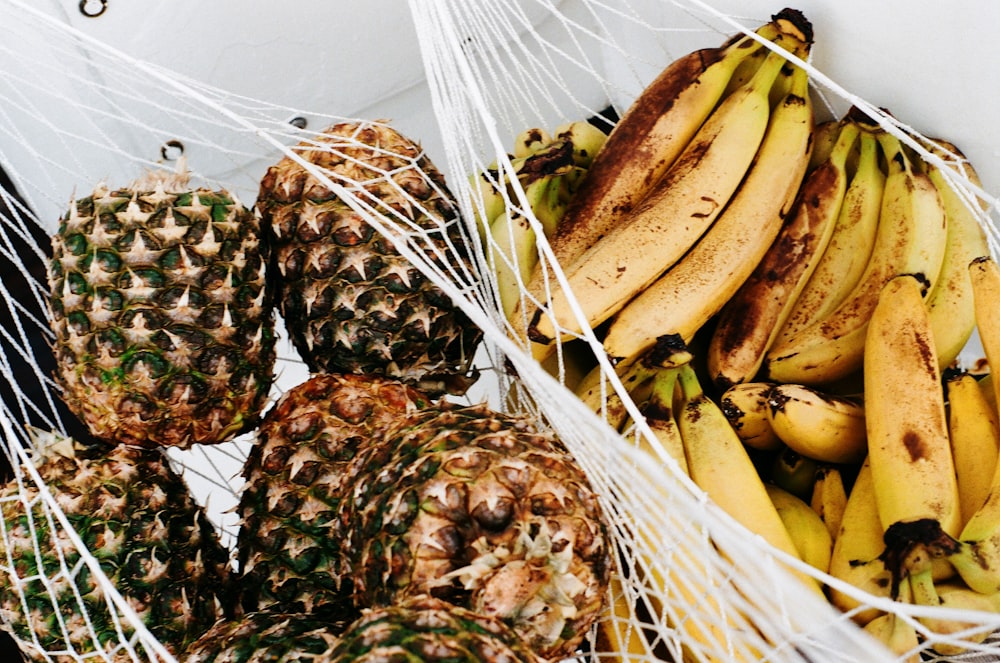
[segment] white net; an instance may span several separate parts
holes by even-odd
[[[355,112],[262,101],[259,95],[238,94],[129,55],[31,3],[8,0],[0,10],[5,37],[0,44],[0,164],[11,180],[0,201],[4,304],[0,361],[4,450],[21,490],[18,497],[35,531],[60,532],[55,574],[24,577],[18,609],[55,610],[65,634],[79,626],[96,636],[88,614],[108,615],[121,643],[90,653],[44,647],[37,632],[21,640],[44,661],[175,660],[143,626],[62,515],[57,502],[25,462],[31,446],[24,423],[74,434],[79,425],[64,409],[52,384],[44,270],[48,239],[70,199],[102,180],[121,185],[150,168],[173,164],[182,153],[196,181],[227,189],[252,205],[263,172],[306,136]],[[852,621],[793,577],[792,571],[814,575],[867,605],[898,613],[923,635],[919,649],[927,659],[944,636],[929,632],[916,617],[941,614],[969,624],[968,631],[950,637],[969,646],[968,654],[948,660],[994,660],[1000,657],[998,644],[965,642],[965,638],[1000,628],[1000,615],[983,612],[956,613],[896,604],[865,594],[775,550],[727,517],[672,463],[640,451],[631,444],[637,435],[656,445],[652,432],[640,422],[630,436],[620,436],[531,358],[523,343],[511,339],[490,278],[437,265],[418,232],[379,212],[347,184],[317,170],[314,174],[339,193],[464,310],[487,338],[476,360],[483,376],[464,398],[541,415],[557,430],[601,496],[620,554],[607,619],[621,622],[627,650],[606,651],[596,634],[588,640],[585,656],[621,660],[896,661]],[[610,106],[620,114],[666,63],[699,46],[718,44],[724,36],[753,29],[781,7],[769,7],[747,17],[692,1],[507,0],[487,3],[439,0],[390,4],[416,34],[424,77],[414,95],[366,107],[364,119],[399,118],[395,128],[420,141],[447,178],[469,224],[464,234],[480,274],[490,275],[497,254],[482,242],[472,220],[485,203],[468,179],[493,164],[512,173],[509,151],[512,137],[527,127],[554,127],[566,121],[600,116]],[[233,547],[238,523],[234,510],[250,438],[170,454],[219,527],[225,545]],[[832,118],[853,104],[879,115],[875,107],[824,75],[821,68],[810,68],[821,109]],[[29,589],[54,597],[56,585],[83,573],[98,578],[98,591],[72,605],[30,604]],[[280,343],[274,398],[302,381],[308,373],[292,347]],[[608,364],[605,389],[619,392],[636,421],[642,418]],[[541,263],[552,282],[565,278],[540,238]],[[997,199],[964,180],[955,180],[964,192],[987,202],[995,215]],[[522,210],[538,226],[520,189],[507,205]],[[410,130],[403,115],[408,111],[431,120]],[[4,573],[22,574],[18,559],[0,560]],[[920,136],[907,126],[892,125],[905,138]],[[360,28],[340,24],[336,38]],[[659,591],[643,578],[665,578]],[[601,346],[589,329],[583,335],[596,349]],[[309,71],[315,85],[322,85],[322,72]],[[289,122],[293,117],[308,120],[305,129]],[[4,521],[5,542],[15,525]]]

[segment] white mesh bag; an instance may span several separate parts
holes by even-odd
[[[481,202],[467,179],[495,161],[502,170],[512,168],[507,152],[513,136],[526,127],[549,127],[598,114],[609,105],[621,113],[668,61],[697,47],[718,44],[724,36],[753,29],[782,7],[714,7],[695,1],[524,0],[483,3],[418,0],[381,6],[417,37],[423,77],[414,96],[357,108],[303,106],[330,101],[319,94],[290,103],[227,89],[130,55],[28,2],[9,0],[0,11],[0,23],[11,38],[0,41],[0,162],[21,197],[4,194],[0,236],[3,257],[14,266],[0,286],[6,308],[0,348],[3,448],[19,483],[41,488],[38,526],[61,532],[81,560],[58,575],[93,574],[120,641],[113,654],[48,651],[52,661],[176,660],[142,624],[61,514],[57,502],[26,463],[32,447],[23,424],[71,432],[76,424],[60,405],[39,340],[50,337],[45,317],[44,244],[71,197],[102,179],[124,183],[148,167],[173,163],[182,152],[196,180],[224,186],[252,204],[262,172],[309,132],[363,110],[367,120],[396,115],[403,132],[419,140],[445,175],[469,222],[465,234],[480,274],[490,274],[492,248],[483,245],[472,221]],[[601,496],[620,554],[608,603],[626,607],[601,619],[622,621],[625,636],[642,628],[648,638],[632,640],[626,651],[605,651],[594,633],[581,657],[615,660],[780,661],[890,661],[896,659],[836,609],[793,578],[792,570],[838,582],[775,550],[727,517],[671,462],[636,450],[633,436],[655,437],[640,423],[631,437],[618,435],[530,357],[521,341],[510,338],[490,278],[435,266],[418,234],[376,211],[337,182],[327,181],[482,328],[486,339],[476,361],[484,376],[463,399],[541,415],[561,436]],[[170,455],[199,494],[230,547],[238,524],[233,515],[248,438]],[[823,10],[803,5],[818,30],[812,81],[831,117],[853,103],[878,115],[876,107],[825,74]],[[301,382],[307,373],[292,348],[281,346],[273,397]],[[944,611],[894,604],[843,586],[867,605],[898,612],[907,621]],[[963,613],[971,635],[1000,628],[1000,614]],[[988,640],[957,660],[1000,660],[1000,646]],[[621,393],[634,415],[639,413],[608,364],[605,388]],[[540,252],[551,281],[564,279],[543,241]],[[997,199],[958,178],[959,188],[994,205]],[[926,659],[938,637],[919,625]],[[90,12],[115,12],[115,2],[83,3]],[[641,581],[640,576],[667,578],[666,592]],[[407,110],[428,121],[402,127]],[[526,211],[522,190],[508,204]],[[903,137],[918,136],[912,128],[892,124]],[[295,117],[309,119],[305,129],[288,123]],[[685,636],[694,630],[713,634],[700,640]],[[987,188],[997,178],[983,167]],[[965,147],[958,131],[948,137]],[[600,347],[589,329],[583,337]],[[6,572],[15,561],[0,560]]]

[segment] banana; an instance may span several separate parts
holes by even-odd
[[[808,164],[814,120],[807,72],[799,67],[789,67],[789,90],[772,112],[764,138],[746,176],[721,214],[684,257],[623,307],[612,320],[603,343],[609,357],[620,359],[643,353],[662,334],[677,334],[687,342],[724,305],[755,268],[773,242],[794,201]]]
[[[883,536],[884,530],[878,512],[870,464],[867,459],[862,464],[854,484],[847,498],[839,530],[834,537],[829,573],[834,578],[876,597],[889,598],[892,575],[881,558],[885,547]],[[835,584],[830,584],[829,593],[831,603],[846,613],[857,623],[863,626],[879,616],[881,611],[868,605]]]
[[[939,363],[942,369],[952,364],[967,343],[975,328],[975,317],[968,266],[976,258],[990,254],[987,238],[977,210],[953,187],[939,167],[928,164],[929,177],[939,191],[946,214],[948,226],[944,260],[940,276],[928,296],[928,305]],[[981,183],[975,170],[954,145],[939,139],[937,143],[942,149],[961,159],[960,167],[965,177],[979,187]]]
[[[868,261],[876,233],[885,179],[885,174],[879,164],[879,152],[877,138],[873,132],[863,128],[860,133],[858,165],[846,190],[832,234],[823,253],[798,297],[790,305],[791,309],[773,344],[779,346],[815,321],[822,318],[835,308],[859,281]]]
[[[810,505],[824,523],[832,538],[836,537],[840,529],[848,498],[841,470],[837,466],[826,465],[817,469],[810,499]]]
[[[490,224],[490,234],[492,238],[493,272],[502,309],[506,318],[510,315],[521,296],[521,285],[528,278],[537,259],[535,232],[526,216],[511,211],[504,211]]]
[[[555,338],[557,326],[568,334],[581,333],[584,324],[593,327],[605,321],[682,257],[715,220],[739,186],[751,163],[764,135],[770,115],[768,93],[787,62],[779,52],[771,52],[750,82],[725,99],[705,122],[673,166],[628,216],[565,268],[570,294],[556,283],[553,287],[548,308],[535,308],[529,319],[528,337],[536,343],[547,344]],[[577,317],[570,299],[575,299],[582,313],[582,320]]]
[[[806,177],[799,192],[794,211],[755,269],[722,309],[708,345],[707,366],[712,379],[720,390],[741,382],[754,379],[760,369],[766,353],[790,311],[790,306],[806,283],[829,240],[846,188],[846,160],[856,141],[858,130],[852,123],[843,126],[830,158]]]
[[[864,356],[865,403],[869,456],[880,520],[885,527],[883,561],[892,575],[891,594],[894,598],[911,573],[906,560],[913,556],[942,560],[937,566],[937,572],[953,573],[946,559],[959,548],[955,538],[963,526],[954,461],[951,452],[943,390],[921,284],[916,276],[905,274],[890,279],[883,287],[868,325]]]
[[[1000,591],[1000,463],[996,463],[991,481],[990,489],[985,502],[968,517],[958,537],[961,543],[960,550],[949,559],[962,579],[971,588],[986,595]],[[1000,268],[992,257],[984,257],[973,261],[969,267],[978,329],[987,361],[992,366],[1000,365],[1000,312],[996,307],[1000,290]]]
[[[804,561],[823,573],[828,572],[831,557],[833,541],[828,529],[819,516],[804,500],[773,484],[765,484],[766,490],[791,537],[799,554]]]
[[[569,141],[572,147],[574,161],[576,166],[582,169],[580,172],[586,173],[592,166],[597,154],[602,150],[608,138],[607,134],[589,121],[583,120],[578,120],[558,126],[554,131],[555,138]]]
[[[647,424],[655,437],[656,445],[652,444],[642,435],[636,435],[637,446],[654,457],[663,460],[666,456],[678,463],[683,473],[689,474],[683,442],[674,410],[673,402],[678,372],[678,368],[657,368],[651,382],[649,395],[641,410]]]
[[[622,116],[593,160],[579,192],[567,210],[565,222],[550,242],[557,263],[565,267],[624,219],[677,159],[720,100],[734,72],[743,60],[765,48],[750,36],[741,34],[716,47],[696,50],[672,62],[643,91]],[[775,40],[783,30],[794,30],[791,18],[780,14],[757,30],[757,35],[768,40]],[[532,282],[537,287],[542,285],[539,274]]]
[[[629,414],[621,395],[607,384],[601,375],[602,368],[597,365],[581,382],[577,389],[576,395],[588,408],[603,416],[606,422],[616,430],[620,431]],[[643,401],[644,388],[655,374],[655,369],[648,367],[642,362],[636,362],[627,367],[616,367],[616,371],[628,396],[636,403]]]
[[[808,171],[810,172],[827,160],[831,154],[832,150],[838,139],[841,127],[841,122],[837,119],[830,119],[818,123],[815,128],[814,133],[814,142],[808,166]]]
[[[630,597],[626,589],[626,584],[617,573],[612,572],[608,585],[608,608],[597,624],[596,643],[601,660],[619,661],[623,663],[639,660],[654,660],[653,650],[643,630],[637,625],[635,600]]]
[[[552,142],[552,136],[543,128],[534,127],[524,130],[515,137],[513,151],[514,158],[528,157],[538,151]]]
[[[899,663],[921,663],[920,643],[915,624],[907,618],[894,611],[885,613],[873,619],[864,626],[864,630],[886,646],[898,659]],[[909,585],[907,584],[900,600],[904,602],[909,602]]]
[[[816,474],[820,466],[816,460],[809,458],[798,453],[786,446],[782,446],[780,450],[771,460],[770,465],[761,472],[763,477],[768,481],[803,499],[810,495],[815,485]]]
[[[974,376],[967,372],[960,372],[950,375],[944,380],[948,405],[948,428],[958,485],[961,515],[966,519],[984,504],[989,494],[1000,448],[1000,424],[997,411],[986,399]]]
[[[941,269],[946,241],[947,221],[941,198],[929,177],[917,169],[906,154],[899,139],[886,131],[878,136],[889,164],[875,242],[864,273],[854,289],[830,314],[818,320],[782,345],[770,348],[766,361],[768,380],[807,384],[821,384],[845,377],[858,369],[868,355],[865,351],[865,339],[868,323],[885,284],[899,274],[910,274],[919,278],[923,291],[930,290]]]
[[[802,559],[745,448],[718,405],[705,394],[693,366],[686,365],[677,369],[680,394],[678,401],[677,420],[684,446],[686,460],[691,478],[716,505],[749,530],[760,536],[774,547],[796,558]],[[792,571],[807,585],[821,594],[820,586],[815,578],[798,571]]]
[[[933,642],[931,648],[942,656],[958,656],[970,650],[972,646],[982,643],[994,631],[994,625],[981,621],[963,621],[959,619],[939,616],[918,615],[917,620],[932,633]],[[918,604],[951,609],[958,611],[1000,612],[1000,594],[987,595],[972,590],[959,583],[947,582],[933,586],[933,595],[918,599],[915,595],[914,599]]]
[[[768,417],[767,396],[774,383],[766,382],[745,382],[734,385],[725,391],[720,398],[720,405],[729,422],[745,445],[753,449],[764,451],[776,451],[784,445],[775,434]]]
[[[859,463],[867,454],[867,442],[864,404],[854,400],[825,393],[805,385],[791,384],[778,384],[769,392],[767,413],[773,432],[785,445],[802,455],[821,462],[848,464]]]

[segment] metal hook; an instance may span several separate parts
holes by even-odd
[[[80,0],[79,5],[79,10],[85,17],[94,18],[101,16],[107,10],[108,4],[108,0]],[[92,9],[88,7],[95,1],[98,7]]]
[[[308,123],[307,119],[301,116],[297,116],[292,118],[288,121],[289,124],[299,129],[305,129]]]
[[[172,139],[165,142],[161,147],[161,155],[164,160],[173,161],[179,158],[183,155],[185,149],[183,144],[181,141]]]

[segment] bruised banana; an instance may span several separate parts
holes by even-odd
[[[682,257],[715,220],[734,193],[747,172],[765,133],[770,115],[768,94],[787,61],[777,52],[771,52],[750,82],[725,99],[706,121],[673,166],[628,216],[565,268],[570,293],[554,283],[548,308],[536,308],[529,318],[528,338],[537,343],[548,344],[556,338],[557,328],[571,334],[579,334],[586,325],[593,327],[605,321]],[[571,299],[581,308],[582,320],[577,318]],[[786,36],[782,43],[798,40]]]
[[[704,393],[694,368],[688,364],[677,369],[680,392],[678,401],[677,418],[690,475],[695,484],[705,492],[712,502],[749,530],[760,536],[774,547],[796,558],[802,559],[746,449],[717,404]],[[808,587],[822,594],[817,579],[796,570],[792,570]]]
[[[834,544],[831,555],[829,573],[832,577],[857,589],[877,597],[889,598],[891,575],[881,557],[885,547],[883,539],[884,529],[879,517],[870,464],[867,459],[862,464],[854,484],[847,498],[838,532],[834,537]],[[881,611],[868,605],[851,593],[833,584],[829,588],[830,602],[844,612],[850,613],[853,621],[863,626],[879,616]]]
[[[828,572],[832,549],[833,540],[826,526],[810,505],[797,496],[773,484],[765,484],[766,490],[788,531],[803,561],[824,573]]]
[[[867,327],[863,368],[869,456],[880,520],[885,527],[883,561],[892,575],[890,595],[894,598],[913,575],[910,559],[916,557],[924,560],[928,575],[934,571],[934,560],[946,560],[959,548],[955,539],[962,527],[958,487],[950,444],[942,384],[921,284],[917,277],[906,274],[891,278],[883,287]],[[951,572],[946,561],[936,565]]]
[[[856,287],[834,310],[785,342],[769,349],[766,361],[768,379],[780,382],[823,384],[847,377],[859,369],[869,354],[864,351],[867,326],[884,285],[896,275],[909,274],[919,278],[923,292],[932,287],[942,267],[946,242],[947,222],[941,198],[929,177],[915,168],[898,138],[887,132],[879,137],[889,164],[876,237],[865,271]]]
[[[742,62],[765,48],[751,36],[741,34],[716,47],[696,50],[672,62],[644,90],[620,118],[601,151],[595,156],[579,192],[569,204],[563,225],[550,241],[554,256],[561,265],[567,266],[624,219],[677,159],[721,99],[734,73]],[[808,31],[804,40],[811,40],[811,26],[796,12],[782,12],[757,30],[757,36],[773,41],[784,31]]]
[[[886,175],[879,164],[879,150],[876,134],[860,123],[862,119],[850,120],[861,126],[858,163],[847,187],[831,237],[802,291],[790,305],[790,311],[773,344],[780,345],[798,332],[829,313],[844,299],[863,274],[876,233]]]
[[[837,142],[828,159],[806,176],[798,194],[794,210],[757,266],[729,301],[723,306],[708,345],[707,364],[710,377],[721,391],[734,384],[754,379],[761,367],[766,353],[790,312],[790,304],[798,297],[829,241],[847,186],[846,161],[856,142],[858,130],[854,124],[842,125]]]
[[[844,464],[855,464],[861,462],[868,453],[864,404],[844,397],[827,394],[805,385],[789,384],[778,384],[769,392],[767,412],[772,431],[784,444],[801,455],[822,462]]]
[[[993,594],[1000,590],[1000,463],[996,464],[986,500],[976,511],[969,515],[959,535],[960,550],[948,559],[967,586],[983,594]],[[992,257],[984,257],[973,262],[969,267],[973,290],[978,329],[987,360],[993,366],[1000,365],[1000,312],[995,304],[1000,296],[1000,268]]]
[[[987,238],[976,209],[977,202],[966,200],[952,185],[938,166],[928,163],[928,175],[938,189],[946,215],[948,226],[944,260],[941,272],[927,299],[939,362],[942,369],[952,364],[970,339],[976,324],[968,266],[976,258],[990,254]],[[969,181],[978,186],[980,182],[975,170],[956,147],[942,140],[937,140],[939,157],[959,159],[961,172]]]
[[[836,537],[840,529],[848,498],[842,472],[837,466],[820,466],[817,471],[810,499],[810,505],[824,523],[832,538]]]
[[[613,318],[604,341],[605,352],[614,360],[642,354],[663,334],[676,334],[687,342],[724,305],[755,268],[773,242],[794,201],[808,164],[814,120],[807,71],[799,67],[789,67],[789,89],[772,112],[764,138],[746,176],[720,215],[684,257],[625,305]]]
[[[955,467],[962,516],[965,521],[987,501],[1000,449],[1000,425],[996,408],[986,399],[974,375],[963,371],[947,376],[944,382],[948,404],[948,420],[949,436]]]
[[[768,416],[768,395],[775,383],[765,382],[744,382],[732,386],[723,393],[720,399],[720,406],[735,431],[745,445],[753,449],[764,451],[776,451],[784,445],[774,432]]]

